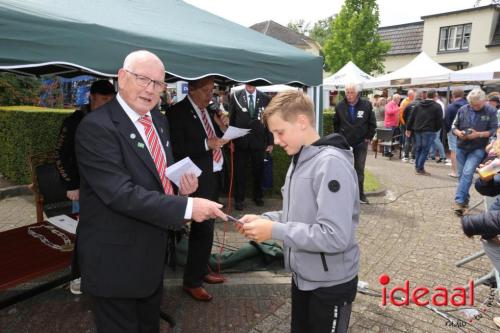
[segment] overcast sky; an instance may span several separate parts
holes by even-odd
[[[312,23],[329,16],[338,13],[344,0],[183,0],[186,2],[229,20],[247,27],[262,21],[273,20],[285,26],[288,22],[302,19]],[[421,16],[469,8],[473,7],[478,0],[377,0],[380,11],[381,26],[394,25],[419,21]],[[492,0],[481,0],[479,5],[488,5]]]

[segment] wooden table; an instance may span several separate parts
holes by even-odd
[[[28,228],[33,226],[50,225],[46,222],[42,222],[18,228],[0,232],[0,292],[16,286],[20,284],[69,267],[72,259],[73,251],[63,252],[52,248],[44,244],[38,239],[28,234]],[[0,309],[11,305],[72,280],[69,273],[59,278],[40,285],[13,297],[0,301]],[[63,240],[46,229],[42,228],[34,231],[43,235],[51,242],[59,245],[63,243]],[[63,232],[74,242],[75,236],[58,229],[59,231]]]

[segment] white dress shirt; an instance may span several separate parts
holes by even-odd
[[[134,125],[141,136],[151,155],[151,151],[148,142],[144,127],[138,120],[142,117],[138,113],[133,110],[123,99],[118,92],[116,96],[118,102],[121,106]],[[192,216],[193,200],[192,198],[188,198],[188,200],[184,216],[185,219],[191,219]],[[164,147],[160,144],[162,150],[165,157],[166,158]],[[153,122],[153,128],[158,136],[158,133]],[[151,113],[148,112],[145,114],[151,117]]]

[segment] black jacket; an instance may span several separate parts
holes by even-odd
[[[235,147],[240,149],[263,150],[268,146],[273,144],[273,136],[261,121],[261,114],[270,101],[270,98],[265,94],[257,90],[256,91],[256,99],[255,104],[256,116],[252,118],[248,110],[248,104],[246,90],[243,89],[231,95],[229,106],[229,111],[230,125],[241,128],[251,129],[250,133],[240,138],[234,140]]]
[[[441,106],[433,100],[424,100],[415,106],[415,107],[409,118],[407,125],[407,129],[411,131],[420,132],[436,132],[442,128],[443,122],[443,114]]]
[[[463,230],[467,236],[482,235],[483,238],[488,239],[500,234],[500,211],[494,210],[495,211],[490,211],[477,215],[468,215],[463,217],[461,221]],[[476,189],[480,194],[488,196],[495,196],[500,194],[500,180],[499,176],[495,176],[494,180],[487,182],[477,179],[475,186]]]
[[[219,195],[213,191],[217,189],[213,175],[213,151],[206,149],[205,142],[208,138],[201,119],[198,116],[187,96],[184,99],[166,110],[166,115],[170,128],[170,134],[173,154],[176,161],[189,157],[202,171],[198,181],[199,186],[193,196],[201,197],[213,200]],[[220,138],[223,134],[215,122],[211,113],[208,112],[215,130],[215,134]]]
[[[345,137],[350,146],[354,147],[362,142],[366,139],[371,140],[375,134],[376,128],[376,120],[375,115],[372,109],[372,105],[369,101],[359,98],[357,102],[354,106],[356,113],[356,117],[353,123],[351,123],[351,119],[349,111],[349,105],[346,99],[343,100],[337,104],[334,116],[333,117],[333,123],[334,133],[339,133]]]
[[[77,128],[83,118],[91,110],[87,105],[78,110],[77,110],[69,116],[65,118],[61,127],[57,141],[55,151],[55,162],[61,178],[67,191],[79,189],[80,185],[80,179],[77,162],[75,151],[75,136]]]

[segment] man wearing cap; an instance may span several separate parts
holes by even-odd
[[[80,122],[85,115],[110,101],[115,95],[115,90],[113,85],[107,80],[100,80],[93,82],[90,89],[89,104],[84,105],[69,116],[64,119],[58,138],[55,152],[55,156],[57,168],[66,188],[68,200],[79,200],[79,175],[75,152],[75,146],[74,142],[76,130]]]

